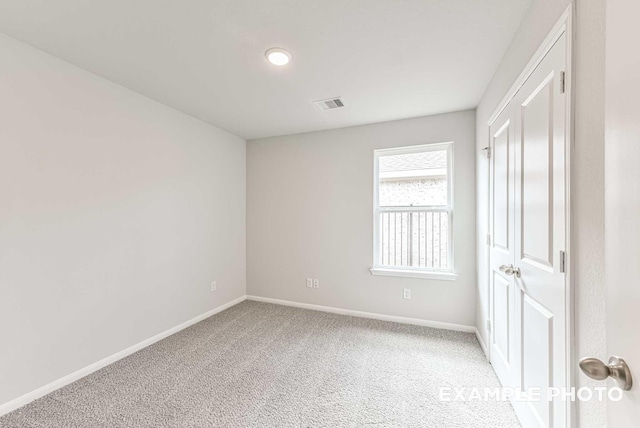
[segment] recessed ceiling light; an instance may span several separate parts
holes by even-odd
[[[264,53],[269,62],[277,66],[281,66],[285,65],[289,62],[291,58],[291,54],[287,51],[283,49],[279,48],[271,48]]]

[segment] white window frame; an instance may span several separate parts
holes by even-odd
[[[455,272],[453,236],[454,222],[454,171],[453,167],[454,153],[454,142],[444,142],[375,150],[374,155],[374,193],[373,198],[374,202],[373,217],[373,267],[369,270],[373,275],[448,280],[454,280],[458,277]],[[380,246],[381,242],[380,231],[380,213],[387,211],[393,211],[399,209],[420,211],[429,210],[448,211],[448,269],[442,269],[422,267],[399,267],[382,265],[380,258]],[[440,151],[444,149],[447,151],[447,206],[390,207],[379,207],[379,160],[381,156],[408,154],[429,151]]]

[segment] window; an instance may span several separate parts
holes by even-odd
[[[443,279],[455,279],[453,272],[453,250],[452,246],[453,208],[452,186],[453,142],[380,150],[374,151],[374,265],[370,272],[376,275],[404,276]]]

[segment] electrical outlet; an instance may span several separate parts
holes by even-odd
[[[403,298],[406,299],[411,299],[411,289],[406,289],[406,287],[403,291]]]
[[[312,288],[313,286],[313,279],[311,278],[306,278],[306,287],[308,288]]]
[[[317,289],[318,287],[319,289],[319,279],[314,279],[313,282],[313,288]]]
[[[213,292],[217,291],[217,283],[216,281],[212,281],[211,286],[211,292]]]

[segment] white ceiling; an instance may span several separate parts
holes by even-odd
[[[342,127],[474,108],[478,103],[531,0],[109,0],[0,0],[0,31],[140,93],[247,139]],[[288,66],[279,68],[267,63],[263,54],[269,47],[282,47],[292,52],[293,60]],[[311,101],[342,95],[347,107],[323,112]]]

